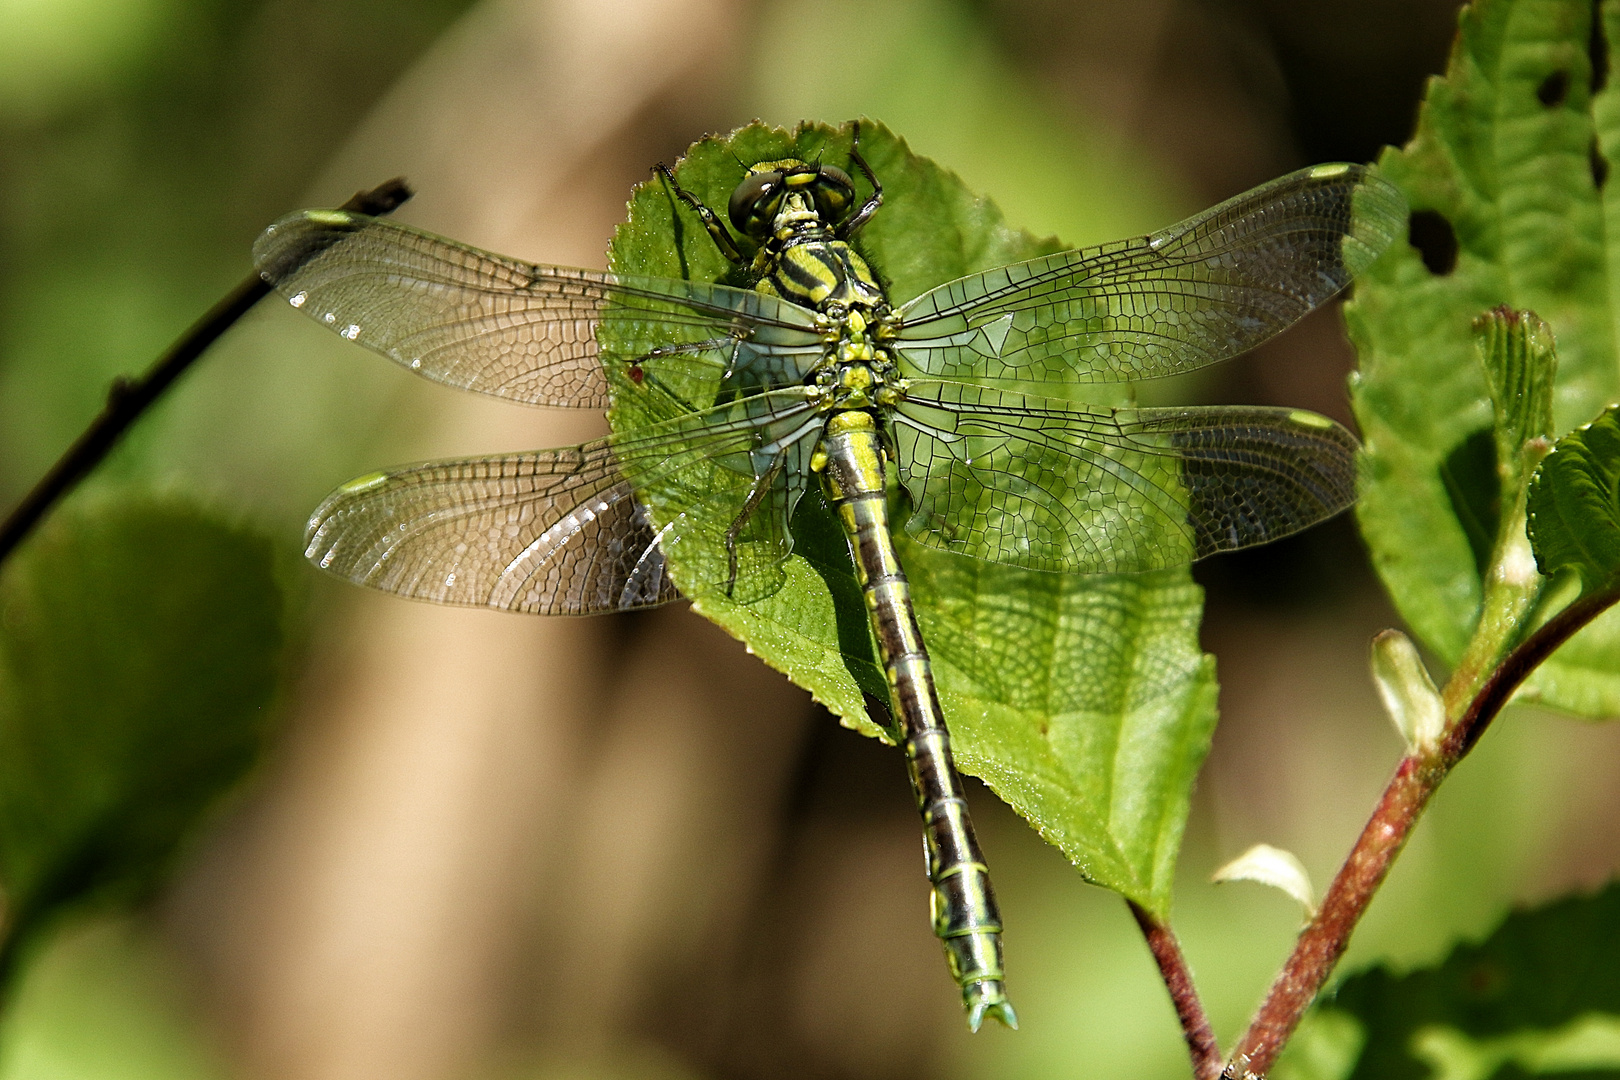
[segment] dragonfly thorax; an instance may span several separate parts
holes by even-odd
[[[830,411],[866,410],[893,407],[905,398],[905,385],[889,348],[867,332],[868,324],[860,312],[850,312],[843,324],[843,334],[824,362],[812,374],[812,384],[818,392],[823,409]]]
[[[759,245],[750,270],[757,291],[781,297],[827,315],[836,323],[848,312],[865,311],[868,322],[884,317],[890,307],[870,267],[844,239],[844,230],[851,227],[855,188],[848,174],[833,166],[788,159],[755,164],[732,194],[727,212],[733,226]]]
[[[899,392],[888,372],[877,365],[864,363],[841,363],[827,368],[818,373],[815,385],[821,407],[829,411],[865,410],[880,405],[889,406],[899,400]]]
[[[831,233],[817,223],[800,228],[781,243],[763,246],[754,262],[755,289],[813,309],[836,325],[858,310],[868,324],[882,320],[889,314],[888,301],[867,264],[848,243],[833,238]]]

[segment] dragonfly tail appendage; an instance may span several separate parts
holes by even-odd
[[[1017,1019],[1004,991],[1000,916],[986,865],[975,836],[952,753],[927,654],[889,528],[881,444],[871,415],[853,410],[836,416],[829,422],[822,484],[843,525],[867,603],[924,828],[933,929],[942,942],[953,977],[961,988],[970,1028],[977,1031],[988,1016],[1016,1029]]]

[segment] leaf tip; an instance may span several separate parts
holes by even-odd
[[[1309,919],[1316,911],[1314,889],[1304,866],[1292,852],[1261,842],[1213,872],[1212,881],[1217,884],[1235,881],[1252,881],[1278,889],[1300,903]]]

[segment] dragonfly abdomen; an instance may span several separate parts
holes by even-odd
[[[882,447],[873,417],[862,410],[838,412],[829,421],[823,443],[822,486],[844,529],[871,619],[924,830],[934,933],[940,938],[975,1031],[987,1015],[1016,1028],[1016,1016],[1004,992],[1000,916],[985,862],[978,846],[957,773],[927,653],[889,527]]]

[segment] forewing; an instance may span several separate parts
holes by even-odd
[[[1201,367],[1247,351],[1292,324],[1339,291],[1405,230],[1406,206],[1399,190],[1362,165],[1327,165],[1292,173],[1154,235],[1006,266],[944,284],[903,306],[899,348],[907,367],[928,375],[982,382],[1069,385],[1160,377]]]
[[[925,544],[987,560],[1040,570],[1071,572],[1134,572],[1175,566],[1215,553],[1263,543],[1296,532],[1347,507],[1355,500],[1355,438],[1327,418],[1295,410],[1258,408],[1098,409],[955,383],[917,382],[896,412],[893,428],[899,477],[914,507],[906,529]]]
[[[261,275],[302,311],[341,334],[437,381],[530,404],[602,408],[609,404],[603,359],[629,364],[664,355],[669,363],[732,367],[740,345],[752,356],[776,357],[800,379],[818,354],[811,312],[753,291],[672,279],[631,277],[529,263],[491,254],[387,220],[335,210],[298,212],[275,223],[255,243],[254,258]],[[604,319],[618,323],[613,357],[599,355],[597,329]]]
[[[427,463],[362,477],[338,489],[314,512],[306,538],[306,556],[321,567],[358,583],[416,599],[548,614],[582,614],[654,606],[676,598],[653,527],[605,440],[561,450]]]

